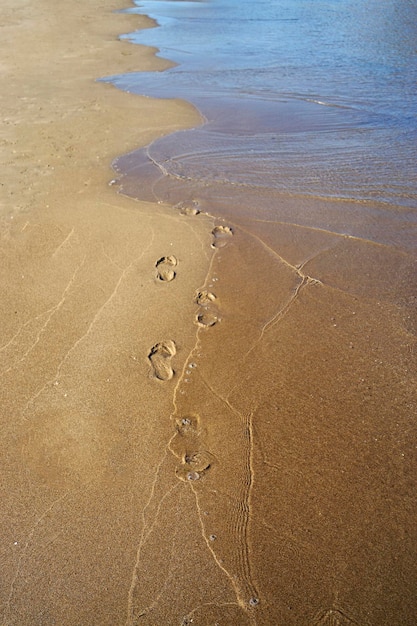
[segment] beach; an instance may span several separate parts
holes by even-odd
[[[2,58],[0,155],[2,162],[0,221],[1,249],[1,403],[0,622],[3,626],[144,625],[411,626],[417,619],[415,594],[417,525],[416,520],[416,256],[410,224],[374,205],[380,220],[368,220],[357,201],[286,198],[275,221],[265,214],[224,207],[216,198],[171,192],[167,199],[155,197],[153,178],[144,199],[110,167],[113,161],[175,131],[200,126],[203,116],[188,101],[137,96],[96,81],[101,77],[132,72],[160,72],[174,65],[150,48],[117,38],[125,32],[154,26],[152,19],[116,11],[128,7],[121,1],[65,4],[5,0],[0,10]],[[341,205],[350,211],[350,232],[343,232]]]

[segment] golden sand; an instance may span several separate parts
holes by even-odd
[[[169,132],[199,123],[199,115],[188,103],[131,96],[94,80],[103,75],[169,67],[149,49],[117,40],[118,33],[153,25],[146,18],[111,12],[124,2],[15,2],[4,0],[0,9],[2,44],[1,135],[1,393],[0,622],[3,626],[144,625],[405,626],[416,623],[415,417],[416,413],[415,321],[410,294],[415,283],[415,259],[407,250],[305,226],[262,222],[242,217],[234,223],[156,203],[134,201],[115,193],[110,166],[112,159]]]

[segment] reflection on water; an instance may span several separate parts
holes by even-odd
[[[361,2],[357,0],[319,2],[311,0],[296,2],[291,0],[257,1],[210,0],[205,2],[148,1],[131,10],[153,16],[161,27],[128,35],[132,41],[158,47],[162,55],[177,62],[177,66],[163,73],[136,73],[110,78],[115,85],[137,93],[165,97],[182,97],[195,103],[208,120],[203,127],[157,141],[150,148],[150,157],[172,176],[188,179],[190,185],[221,183],[224,196],[237,194],[235,185],[258,189],[261,196],[264,190],[327,197],[380,201],[417,208],[416,144],[417,10],[415,3],[396,0]]]

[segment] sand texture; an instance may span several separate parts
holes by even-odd
[[[148,49],[117,40],[120,33],[152,26],[150,20],[112,11],[125,6],[121,0],[62,3],[49,0],[3,0],[0,10],[1,64],[0,351],[0,568],[0,623],[4,626],[215,626],[408,626],[417,623],[416,498],[416,265],[413,250],[304,224],[281,223],[230,214],[216,219],[214,210],[134,200],[117,193],[111,160],[165,134],[200,123],[199,114],[186,102],[136,97],[94,80],[101,76],[170,66]]]

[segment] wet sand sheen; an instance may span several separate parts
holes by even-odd
[[[14,164],[9,189],[27,204],[14,215],[5,212],[1,225],[5,263],[1,280],[8,294],[2,304],[2,476],[2,619],[4,624],[164,624],[401,625],[415,623],[415,539],[415,318],[411,309],[416,261],[409,251],[309,227],[225,215],[223,220],[152,202],[133,202],[107,187],[109,159],[174,128],[197,123],[197,114],[184,103],[142,100],[90,82],[110,61],[128,71],[126,56],[134,55],[133,63],[162,69],[165,62],[129,44],[112,41],[112,34],[128,28],[126,15],[103,15],[103,8],[89,6],[86,20],[102,26],[89,41],[97,46],[100,58],[52,104],[45,101],[52,87],[37,76],[29,112],[25,101],[16,115],[24,126],[16,140],[20,158],[32,165],[35,154],[45,171],[52,155],[57,174],[41,177],[30,168],[25,176],[26,196]],[[45,2],[27,24],[32,35],[46,16],[59,22],[59,9]],[[76,5],[65,8],[82,43],[84,39]],[[50,71],[50,48],[32,62]],[[66,44],[52,39],[55,23],[48,24],[49,47]],[[40,104],[49,114],[43,127],[35,106]],[[16,49],[25,56],[29,40]],[[50,152],[54,141],[66,151]],[[63,141],[74,131],[74,146]],[[35,118],[42,130],[29,131]],[[140,115],[140,133],[131,135]]]
[[[325,285],[324,271],[313,273],[314,262],[301,272],[253,244],[252,236],[237,234],[241,241],[223,255],[215,294],[228,316],[210,331],[217,336],[203,337],[198,349],[202,356],[176,407],[182,416],[200,403],[200,421],[208,425],[203,445],[218,459],[209,476],[213,482],[200,481],[194,485],[201,508],[211,515],[202,521],[207,533],[216,533],[216,554],[235,583],[237,598],[247,600],[253,592],[260,600],[254,623],[301,624],[391,624],[412,623],[415,609],[411,584],[415,566],[411,558],[414,543],[413,496],[415,440],[408,440],[415,403],[415,373],[409,349],[411,340],[395,307]],[[228,355],[229,365],[219,363],[219,352]],[[197,623],[210,623],[202,608]],[[236,293],[230,293],[230,285],[236,286]]]

